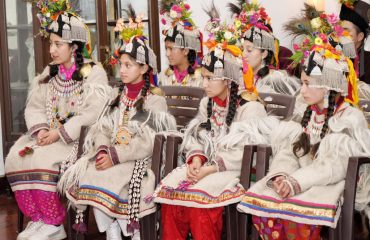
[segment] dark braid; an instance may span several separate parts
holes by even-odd
[[[211,124],[210,119],[212,115],[212,108],[213,102],[211,98],[208,98],[207,109],[207,122],[204,122],[200,124],[201,129],[202,128],[204,128],[208,131],[212,130],[211,129]]]
[[[294,143],[293,144],[293,152],[297,158],[305,155],[310,151],[310,144],[308,136],[309,135],[304,132],[302,132],[298,140]],[[312,113],[311,106],[307,106],[307,107],[304,113],[303,117],[301,121],[301,126],[304,128],[306,128],[311,117]],[[303,150],[303,154],[300,156],[298,155],[298,151],[302,150],[301,149]]]
[[[328,101],[328,105],[327,112],[324,124],[322,130],[320,134],[320,138],[323,139],[328,131],[329,129],[328,123],[330,118],[334,115],[335,108],[336,104],[336,98],[337,92],[331,90],[329,93]],[[311,154],[314,156],[315,156],[320,145],[320,142],[319,142],[312,146]]]
[[[262,60],[265,64],[265,66],[259,69],[257,73],[257,76],[261,78],[263,78],[269,74],[269,66],[271,61],[273,57],[273,52],[269,50],[261,50],[261,52],[265,51],[269,52],[268,53],[265,59],[262,59]]]
[[[188,71],[189,74],[193,74],[195,73],[195,69],[193,67],[196,61],[196,51],[191,49],[189,49],[189,52],[187,56],[188,62],[189,62]]]
[[[230,94],[229,101],[229,107],[228,112],[226,118],[226,123],[229,128],[232,123],[236,112],[238,101],[238,84],[232,81],[231,84]]]
[[[122,93],[125,85],[124,84],[120,84],[119,89],[118,95],[110,105],[111,110],[115,109],[114,108],[119,106],[119,104],[121,96]]]
[[[141,95],[137,101],[135,102],[134,106],[138,112],[143,110],[143,107],[145,100],[146,95],[147,97],[147,93],[150,88],[150,83],[149,74],[151,70],[150,68],[144,75],[144,85],[142,89],[141,90]]]

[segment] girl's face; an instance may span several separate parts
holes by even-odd
[[[243,55],[246,59],[249,65],[250,66],[251,66],[254,72],[256,72],[260,69],[262,62],[267,56],[268,53],[267,50],[262,50],[254,47],[253,43],[247,40],[244,40],[243,47]]]
[[[308,105],[318,105],[321,110],[323,107],[324,101],[324,97],[327,92],[327,89],[323,88],[310,87],[310,83],[313,78],[313,77],[308,76],[304,71],[302,71],[301,78],[302,83],[301,90],[301,94],[305,101]]]
[[[122,54],[120,57],[120,62],[119,60],[120,66],[120,77],[123,83],[128,84],[135,84],[141,82],[143,79],[143,75],[147,72],[148,68],[148,65],[141,65],[134,60],[133,58],[126,54]]]
[[[68,65],[71,63],[71,59],[72,55],[74,49],[73,48],[69,43],[63,42],[62,38],[56,34],[52,33],[51,32],[49,41],[50,45],[50,49],[49,51],[52,59],[55,64],[59,64]]]
[[[188,62],[188,57],[189,49],[184,49],[176,47],[174,47],[175,43],[170,41],[165,41],[166,56],[167,56],[169,63],[172,66],[178,66]]]
[[[217,80],[213,79],[214,74],[206,69],[202,68],[203,86],[204,89],[206,93],[209,98],[216,97],[216,96],[223,100],[226,99],[228,91],[228,80],[225,80],[221,79]]]

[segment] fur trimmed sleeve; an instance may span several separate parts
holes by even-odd
[[[38,132],[39,130],[44,129],[48,130],[49,128],[47,119],[46,110],[47,92],[48,84],[40,84],[39,81],[45,78],[49,75],[49,67],[46,67],[43,72],[43,73],[34,78],[31,84],[28,95],[25,111],[25,119],[28,130],[28,134],[32,135]]]
[[[81,126],[89,126],[93,124],[97,119],[102,110],[106,103],[110,98],[112,89],[109,87],[107,77],[105,71],[99,66],[95,65],[86,80],[83,86],[83,91],[84,96],[82,105],[78,114],[73,117],[60,128],[59,131],[61,138],[66,144],[68,144],[79,138]]]
[[[271,143],[273,154],[272,160],[269,168],[269,172],[266,176],[272,176],[276,175],[280,173],[288,175],[299,169],[299,159],[294,155],[292,143],[294,143],[302,132],[302,127],[298,123],[291,121],[287,122],[281,122],[279,126],[272,136]]]
[[[277,126],[278,120],[274,117],[268,117],[262,104],[258,102],[248,102],[240,108],[240,113],[236,116],[236,121],[232,123],[228,134],[219,142],[218,147],[214,156],[215,156],[212,160],[217,166],[218,171],[240,171],[243,153],[245,144],[269,144],[269,141],[272,130]]]

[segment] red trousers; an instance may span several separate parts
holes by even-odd
[[[223,217],[222,216],[223,211],[223,207],[207,209],[162,204],[161,207],[161,217],[163,233],[162,238],[164,240],[182,240],[186,239],[190,231],[194,240],[220,240],[221,238]]]

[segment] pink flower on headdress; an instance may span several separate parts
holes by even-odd
[[[319,36],[323,41],[325,43],[327,43],[327,37],[324,33],[320,33]]]
[[[304,45],[308,45],[310,43],[310,39],[306,38],[305,38],[303,42]]]
[[[338,16],[334,14],[331,14],[327,16],[327,19],[329,23],[333,25],[337,23],[339,20]]]
[[[190,9],[190,5],[186,3],[185,2],[184,6],[186,10],[189,10]]]
[[[171,9],[172,10],[178,12],[176,13],[181,13],[182,11],[181,7],[180,7],[177,5],[173,5]]]
[[[162,17],[161,22],[164,26],[165,25],[167,24],[166,20],[163,18]]]
[[[344,29],[339,25],[335,25],[334,27],[334,31],[337,33],[338,37],[341,37],[343,35]]]
[[[294,44],[293,47],[295,51],[299,50],[300,48],[298,44]]]

